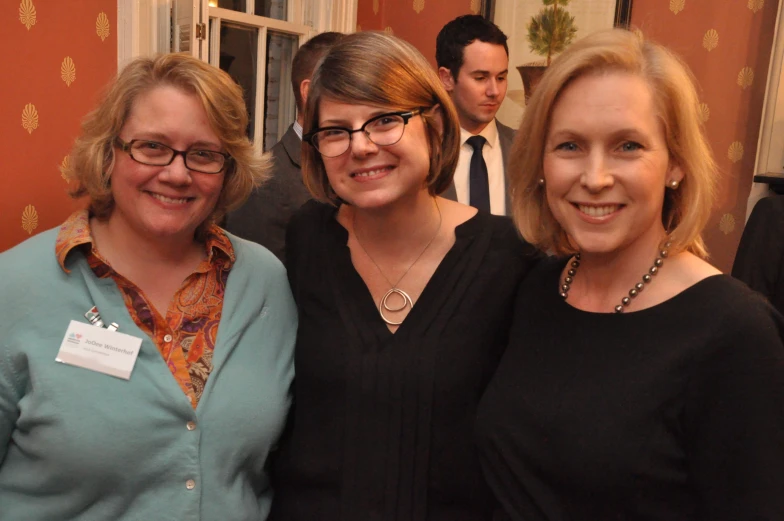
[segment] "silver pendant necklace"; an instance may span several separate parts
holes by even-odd
[[[369,254],[361,242],[355,226],[355,218],[356,212],[352,213],[352,228],[357,242],[364,253],[391,287],[384,295],[381,299],[378,305],[379,314],[386,324],[396,326],[402,324],[403,320],[397,321],[390,320],[385,314],[385,311],[393,313],[402,311],[407,308],[413,308],[413,301],[409,295],[403,290],[398,287],[399,284],[428,249],[438,235],[440,231],[442,223],[442,215],[436,199],[433,199],[438,215],[438,225],[435,232],[419,254],[394,284],[390,281],[375,261]],[[390,298],[394,295],[402,299],[402,303],[398,305],[390,305]]]
[[[625,307],[629,306],[634,298],[636,298],[646,285],[652,282],[654,276],[658,274],[659,269],[663,266],[664,260],[668,256],[671,243],[668,239],[659,252],[653,264],[649,269],[642,277],[642,282],[638,282],[629,290],[628,295],[621,299],[621,303],[614,308],[614,313],[623,313]],[[580,265],[580,254],[576,253],[570,263],[570,267],[567,271],[567,275],[564,280],[560,288],[560,295],[565,301],[568,297],[568,293],[575,276]]]

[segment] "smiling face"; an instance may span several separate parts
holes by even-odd
[[[111,177],[111,187],[114,204],[109,223],[116,233],[131,233],[149,238],[171,240],[193,240],[196,229],[212,213],[221,192],[225,173],[209,174],[189,171],[185,166],[183,156],[177,156],[169,166],[147,166],[135,161],[126,153],[115,147],[115,162]],[[207,115],[198,97],[171,86],[160,86],[140,95],[134,102],[127,120],[118,135],[125,143],[135,139],[157,141],[177,150],[201,149],[222,151],[220,140],[210,127]]]
[[[445,88],[450,94],[458,113],[461,127],[473,134],[478,134],[486,125],[492,121],[505,97],[507,89],[508,57],[504,46],[475,40],[463,49],[463,63],[456,75],[456,80],[447,68],[440,68],[439,74]]]
[[[322,157],[327,177],[332,188],[340,198],[359,208],[375,208],[393,204],[405,199],[429,198],[425,182],[429,172],[430,162],[425,126],[420,114],[409,119],[401,138],[397,143],[387,146],[379,146],[370,141],[363,132],[353,132],[349,150],[335,158]],[[324,98],[319,103],[319,116],[318,127],[337,126],[352,129],[360,128],[370,118],[399,109],[388,107],[382,108],[368,105],[343,103]]]
[[[615,72],[579,77],[563,90],[553,108],[545,145],[543,164],[547,202],[552,213],[579,251],[587,253],[611,253],[633,246],[653,249],[665,236],[662,215],[666,182],[683,178],[681,170],[671,162],[666,144],[663,125],[657,113],[650,87],[642,78],[626,73]]]

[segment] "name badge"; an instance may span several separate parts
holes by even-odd
[[[57,362],[84,368],[128,380],[135,364],[143,339],[89,324],[72,320],[69,325],[56,358]]]

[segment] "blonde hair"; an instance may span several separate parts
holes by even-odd
[[[664,47],[624,29],[611,29],[592,34],[576,42],[552,62],[530,99],[512,148],[508,172],[514,221],[524,238],[542,250],[558,254],[576,253],[567,235],[550,211],[544,190],[538,182],[543,176],[543,154],[553,107],[562,91],[575,79],[586,75],[619,72],[633,74],[645,80],[651,88],[655,107],[664,127],[665,138],[671,161],[680,166],[684,176],[677,190],[666,189],[662,219],[670,239],[672,253],[685,250],[706,258],[707,252],[701,233],[709,218],[715,196],[716,166],[703,130],[694,78],[683,61]]]
[[[424,110],[421,114],[425,127],[430,155],[430,170],[425,182],[429,193],[435,195],[442,193],[450,185],[458,158],[460,143],[460,128],[455,110],[448,95],[434,70],[422,55],[410,44],[393,36],[377,32],[360,32],[346,36],[333,46],[317,67],[311,82],[305,113],[304,133],[318,128],[320,101],[325,97],[338,102],[386,107],[392,110],[407,110],[439,106],[442,122],[440,129],[432,111]],[[302,153],[303,178],[306,186],[314,198],[335,205],[339,200],[329,183],[321,156],[312,146],[306,145]]]
[[[209,225],[220,221],[226,213],[242,204],[254,187],[265,178],[268,167],[268,159],[258,154],[246,136],[248,117],[241,88],[223,71],[187,54],[164,54],[153,57],[138,58],[129,63],[109,86],[98,106],[83,119],[80,136],[76,140],[72,149],[68,166],[63,168],[63,175],[76,182],[70,193],[73,198],[89,196],[91,213],[99,218],[107,218],[115,207],[111,187],[111,179],[115,158],[115,141],[128,118],[134,103],[140,96],[159,86],[171,86],[198,97],[206,112],[211,128],[218,136],[224,149],[231,157],[226,168],[221,194],[212,212],[196,232],[200,237]]]

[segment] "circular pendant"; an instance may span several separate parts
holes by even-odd
[[[395,312],[399,312],[407,308],[413,308],[413,302],[410,296],[404,291],[395,287],[393,287],[384,295],[380,301],[378,308],[381,318],[389,325],[398,325],[402,324],[402,320],[397,322],[389,319],[385,316],[384,311]],[[396,307],[390,307],[388,300],[392,295],[397,295],[402,298],[402,304]]]

